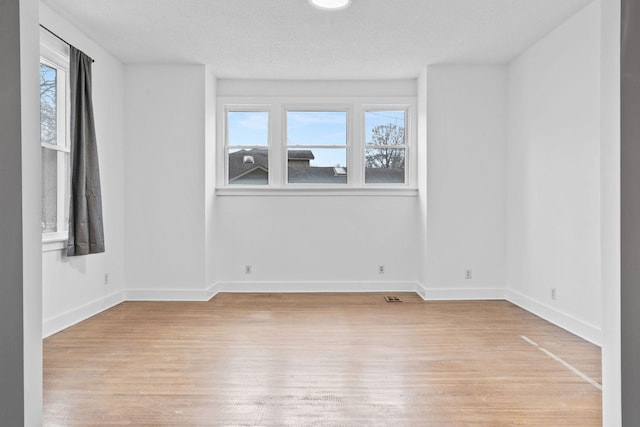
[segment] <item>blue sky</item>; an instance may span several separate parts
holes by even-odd
[[[269,138],[268,135],[268,112],[229,112],[227,117],[228,135],[228,142],[229,146],[244,145],[250,145],[267,146]]]
[[[347,131],[347,113],[338,111],[288,111],[287,116],[287,145],[337,146],[346,145]],[[268,146],[268,112],[228,112],[228,142],[230,146],[247,145]],[[376,126],[392,123],[399,126],[405,126],[405,111],[367,111],[365,121],[365,129],[367,142],[369,142],[371,130]],[[314,147],[313,151],[315,158],[311,166],[337,166],[346,167],[346,149],[336,148],[322,148]]]
[[[57,93],[57,87],[55,86],[57,77],[57,70],[44,64],[40,64],[40,75],[41,95],[40,99],[41,107],[41,116],[47,114],[47,117],[41,117],[41,121],[46,118],[50,119],[45,121],[45,126],[41,126],[41,142],[46,142],[55,145],[57,142],[56,138],[57,136],[57,119],[56,115],[57,105],[56,97]],[[49,84],[54,86],[45,94],[42,93],[42,86]]]
[[[401,127],[405,127],[405,111],[367,111],[365,119],[365,132],[367,144],[368,142],[369,144],[371,132],[374,127],[382,125],[393,124]]]

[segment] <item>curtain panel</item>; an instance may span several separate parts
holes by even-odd
[[[71,129],[71,190],[69,220],[69,237],[67,245],[67,256],[74,256],[105,252],[101,191],[97,144],[95,130],[92,97],[92,59],[82,52],[70,45],[70,75],[71,115],[70,121]]]

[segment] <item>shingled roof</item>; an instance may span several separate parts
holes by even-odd
[[[288,171],[288,182],[293,183],[319,183],[342,184],[348,183],[346,174],[340,174],[336,173],[336,168],[332,167],[314,167],[298,165],[294,162],[289,164]]]
[[[314,153],[310,150],[288,150],[288,182],[293,183],[310,183],[343,184],[347,183],[346,168],[325,167],[311,166],[310,161],[315,159]],[[229,154],[229,183],[263,185],[268,183],[268,149],[250,149],[248,150],[240,150]],[[405,175],[404,168],[366,168],[366,183],[403,183]]]
[[[241,180],[243,184],[266,184],[268,181],[268,150],[264,149],[253,149],[249,150],[240,150],[229,155],[229,183]]]
[[[288,153],[288,160],[313,160],[316,158],[311,150],[289,150]]]

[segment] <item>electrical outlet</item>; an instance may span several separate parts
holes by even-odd
[[[252,266],[250,265],[245,265],[245,266],[244,270],[245,274],[251,274],[252,272]]]
[[[379,274],[384,274],[385,272],[385,266],[383,265],[379,265],[378,270]]]
[[[466,269],[465,272],[465,279],[472,279],[472,269]]]
[[[551,291],[551,298],[552,300],[556,300],[557,295],[556,292],[556,288],[552,288]]]
[[[104,285],[110,284],[109,283],[109,275],[110,274],[106,273],[104,275]]]

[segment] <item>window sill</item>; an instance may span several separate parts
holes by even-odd
[[[61,250],[65,249],[67,243],[68,235],[65,231],[65,233],[51,233],[43,236],[42,241],[42,251],[45,252]]]
[[[418,189],[405,187],[401,188],[352,188],[302,187],[292,188],[246,187],[238,188],[222,187],[216,189],[216,196],[220,196],[224,197],[231,196],[331,196],[374,196],[397,197],[417,197],[419,193]]]

